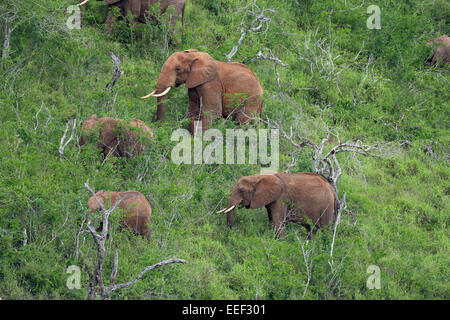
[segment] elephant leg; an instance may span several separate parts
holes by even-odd
[[[270,205],[267,205],[266,207],[268,215],[269,222],[272,224],[273,224],[273,221],[271,209]]]
[[[259,122],[262,114],[262,102],[260,97],[253,96],[246,99],[248,101],[243,101],[244,105],[237,113],[235,119],[239,124],[245,124],[247,123],[254,124]]]
[[[135,27],[139,20],[141,16],[141,1],[128,1],[129,7],[130,8],[126,11],[128,15],[129,14],[132,14],[133,16],[132,20],[130,22],[133,27]]]
[[[259,122],[262,114],[262,102],[260,96],[247,97],[241,94],[224,94],[224,105],[226,106],[223,116],[227,118],[231,117],[233,120],[242,125],[248,123],[253,124]]]
[[[112,32],[112,27],[116,20],[113,13],[113,8],[112,6],[108,6],[107,13],[106,22],[106,34],[111,34]]]
[[[272,223],[275,228],[276,232],[275,238],[276,237],[277,238],[284,237],[283,225],[284,225],[286,213],[286,208],[280,200],[278,200],[273,202],[268,205],[270,213],[272,217]]]
[[[212,124],[215,120],[219,119],[222,115],[222,104],[221,91],[217,87],[216,83],[206,83],[196,88],[197,93],[198,97],[197,104],[198,106],[197,111],[193,110],[194,119],[197,121],[202,120],[202,127],[203,131],[208,129]],[[191,128],[194,126],[191,122]],[[191,119],[192,122],[192,116]]]
[[[199,105],[199,97],[196,89],[194,88],[192,89],[188,89],[189,103],[189,117],[191,121],[190,125],[190,129],[189,129],[192,135],[195,133],[195,122],[200,120],[201,118],[200,114],[199,113],[200,110]]]
[[[171,34],[174,41],[174,42],[179,43],[180,41],[175,35],[175,31],[177,22],[180,14],[182,10],[181,6],[177,5],[175,5],[175,12],[172,16],[171,19],[171,23],[172,27]],[[184,19],[184,11],[183,13],[183,21]],[[184,22],[182,22],[183,24],[184,26]]]
[[[142,233],[142,235],[146,238],[148,242],[151,242],[151,235],[150,228],[147,226],[146,226]]]

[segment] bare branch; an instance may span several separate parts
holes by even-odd
[[[76,124],[77,120],[75,119],[71,119],[73,120],[69,120],[66,124],[65,129],[63,136],[60,141],[59,151],[60,155],[60,159],[64,158],[63,157],[64,149],[76,135]],[[71,127],[71,133],[70,137],[66,140],[67,130],[68,132],[69,124]]]
[[[279,89],[280,87],[279,79],[280,80],[278,69],[278,65],[280,65],[284,67],[288,66],[287,65],[281,61],[278,57],[274,56],[272,52],[269,48],[266,48],[264,49],[269,51],[269,54],[266,54],[261,51],[262,50],[258,51],[257,55],[251,60],[253,61],[257,59],[263,59],[273,61],[275,66],[275,72],[277,76],[276,79],[277,85]]]
[[[247,35],[252,32],[255,33],[265,33],[269,29],[270,23],[272,20],[270,17],[266,16],[266,13],[273,13],[276,11],[272,8],[264,8],[260,9],[255,0],[254,2],[249,4],[240,10],[246,10],[242,18],[240,26],[240,30],[241,34],[237,44],[233,46],[232,50],[225,56],[228,62],[232,61],[233,56],[234,56],[242,44]],[[248,26],[246,23],[246,17],[254,17]]]
[[[3,37],[2,54],[2,58],[6,58],[9,55],[10,39],[12,31],[11,26],[10,20],[6,17],[5,17],[2,22]]]
[[[112,52],[110,52],[110,54],[114,64],[114,71],[112,79],[112,81],[106,85],[106,89],[109,94],[111,90],[114,86],[118,79],[122,76],[123,72],[123,71],[120,70],[120,59]]]
[[[160,267],[168,264],[177,263],[186,263],[186,260],[174,258],[174,259],[165,260],[151,266],[149,266],[143,269],[136,278],[128,282],[113,286],[110,290],[113,291],[128,287],[134,284],[140,279],[149,271]]]

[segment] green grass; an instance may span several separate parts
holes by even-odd
[[[260,165],[176,165],[171,160],[171,152],[176,143],[169,139],[177,128],[188,128],[186,88],[182,87],[170,91],[164,122],[152,123],[157,102],[138,98],[153,90],[161,67],[170,53],[190,48],[199,49],[222,61],[238,39],[244,3],[237,0],[188,0],[184,31],[178,21],[176,34],[182,43],[165,44],[166,24],[139,25],[132,33],[124,21],[117,23],[112,37],[104,35],[105,6],[102,2],[89,1],[81,30],[68,30],[66,8],[74,2],[62,0],[19,3],[8,0],[0,6],[0,18],[13,11],[21,18],[13,22],[10,56],[0,60],[0,233],[0,298],[5,299],[84,299],[87,295],[88,275],[82,271],[82,289],[68,290],[66,267],[91,261],[94,244],[88,233],[81,233],[90,195],[83,185],[88,179],[92,188],[117,191],[138,190],[146,196],[152,207],[152,244],[141,238],[118,233],[114,237],[119,243],[119,266],[118,283],[130,280],[146,266],[174,257],[187,260],[188,264],[173,264],[150,272],[134,286],[112,294],[115,299],[449,299],[449,167],[448,163],[450,94],[448,67],[434,68],[422,63],[432,50],[424,45],[429,38],[450,33],[450,7],[447,1],[375,1],[382,11],[382,30],[367,30],[367,7],[358,1],[257,1],[260,7],[272,7],[276,10],[267,32],[248,35],[233,60],[247,63],[258,77],[264,90],[264,118],[281,121],[283,125],[318,143],[326,133],[326,127],[333,127],[342,140],[359,139],[365,143],[384,142],[389,148],[378,157],[339,156],[344,172],[338,184],[340,193],[346,192],[349,208],[338,227],[333,256],[334,268],[329,265],[333,233],[325,228],[304,248],[310,250],[311,278],[306,289],[308,274],[299,238],[305,239],[305,231],[298,225],[288,224],[285,239],[276,240],[265,210],[237,209],[235,228],[228,230],[225,217],[214,212],[225,207],[232,188],[240,176],[260,173]],[[84,120],[94,113],[100,117],[139,118],[154,130],[158,144],[136,159],[103,159],[101,151],[93,146],[80,150],[75,140],[68,144],[61,159],[58,149],[68,120],[77,118],[77,135]],[[258,51],[268,48],[288,66],[279,68],[280,84],[278,89],[272,61],[252,60]],[[109,95],[104,88],[114,73],[109,51],[120,57],[123,74]],[[381,290],[369,290],[366,285],[369,265],[378,265],[381,271]],[[293,149],[287,141],[280,137],[280,172],[290,164]],[[312,171],[311,150],[306,148],[299,155],[295,171]],[[322,38],[323,49],[331,48],[334,70],[329,68],[327,57],[312,43]],[[113,251],[109,241],[104,274],[111,274]],[[232,123],[221,120],[213,125],[220,130],[237,127]],[[323,62],[312,66],[305,58]],[[423,152],[426,146],[432,146],[433,154]],[[24,228],[28,236],[24,247]]]

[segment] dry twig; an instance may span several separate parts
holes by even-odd
[[[242,44],[244,40],[249,33],[265,33],[269,29],[270,23],[273,20],[265,14],[269,13],[273,13],[276,11],[272,8],[264,8],[260,9],[255,0],[254,2],[249,4],[240,10],[246,10],[241,20],[240,29],[241,35],[239,39],[237,44],[233,46],[232,50],[225,56],[228,62],[232,61],[233,56],[234,56]],[[246,17],[254,17],[248,26],[246,23]]]

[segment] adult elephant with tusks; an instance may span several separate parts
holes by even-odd
[[[293,174],[286,173],[262,174],[241,177],[238,181],[233,189],[226,208],[217,213],[225,212],[227,215],[227,224],[232,229],[234,222],[234,211],[236,207],[241,206],[250,209],[255,209],[264,207],[267,209],[269,220],[274,226],[276,230],[276,237],[283,236],[283,226],[284,222],[292,222],[299,223],[305,226],[309,232],[310,228],[309,220],[314,225],[313,235],[317,229],[331,224],[337,211],[337,198],[335,190],[325,178],[319,175],[311,173],[302,172]]]
[[[171,54],[164,64],[158,78],[155,91],[141,98],[157,97],[157,105],[156,120],[163,120],[166,108],[165,101],[166,95],[173,86],[179,86],[184,83],[188,91],[189,101],[190,133],[195,133],[194,122],[201,119],[203,130],[207,129],[213,121],[221,117],[231,118],[240,124],[253,123],[261,117],[263,108],[262,97],[263,91],[259,81],[250,68],[243,64],[231,62],[222,62],[214,59],[207,53],[192,49]]]

